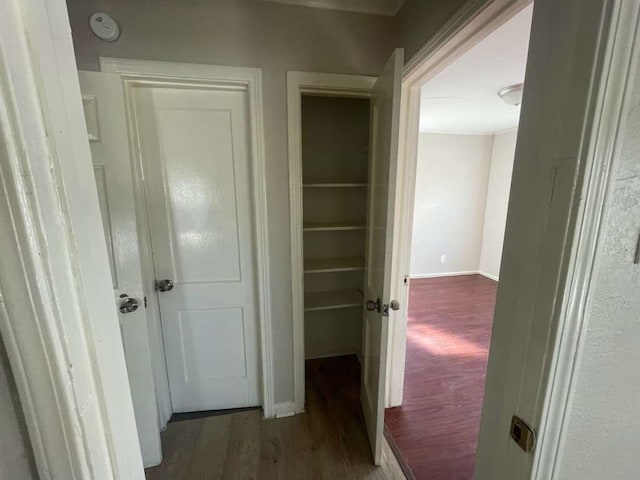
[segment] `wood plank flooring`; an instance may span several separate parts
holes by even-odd
[[[479,275],[462,276],[411,280],[408,321],[406,367],[403,406],[386,410],[385,419],[386,428],[416,480],[472,480],[489,348],[495,303],[497,283]]]
[[[264,420],[260,409],[170,423],[162,437],[164,462],[160,466],[147,469],[146,480],[340,480],[344,479],[401,480],[406,479],[386,442],[383,451],[383,466],[373,467],[366,433],[361,414],[359,402],[360,368],[355,355],[306,361],[306,413],[288,418]]]

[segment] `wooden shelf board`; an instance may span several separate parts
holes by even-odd
[[[304,273],[315,273],[332,272],[351,271],[364,270],[364,260],[359,257],[345,257],[343,258],[315,259],[306,259],[304,262]]]
[[[363,296],[359,290],[342,290],[340,291],[314,292],[305,293],[304,299],[305,303],[305,311],[316,311],[338,309],[343,308],[362,307],[363,303]]]
[[[327,182],[323,183],[307,183],[303,184],[303,188],[348,188],[365,187],[369,184],[365,183],[361,183],[353,182],[352,183],[346,182]]]
[[[356,230],[362,230],[366,228],[366,225],[363,223],[351,222],[353,223],[345,223],[329,222],[327,223],[308,223],[303,226],[303,231],[333,231]]]

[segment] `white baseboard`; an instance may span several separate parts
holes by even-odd
[[[301,412],[297,412],[295,407],[295,403],[291,401],[287,401],[289,402],[284,402],[278,403],[274,405],[274,418],[281,418],[293,416]]]
[[[447,272],[436,273],[418,274],[410,274],[410,278],[420,279],[421,278],[436,278],[441,277],[458,276],[478,274],[482,273],[477,270],[473,271],[469,271]]]
[[[499,277],[498,276],[487,273],[488,272],[479,271],[478,273],[483,276],[497,282],[499,281]]]

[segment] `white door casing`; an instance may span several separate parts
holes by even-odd
[[[294,401],[282,414],[287,415],[303,412],[305,404],[304,299],[303,247],[302,158],[302,119],[301,98],[303,94],[320,95],[337,95],[358,98],[369,98],[377,77],[369,76],[290,71],[287,74],[287,103],[289,175],[291,266],[292,275],[291,282],[293,325],[293,349]]]
[[[386,370],[389,324],[388,309],[391,302],[391,267],[395,204],[395,196],[403,57],[403,49],[396,49],[382,71],[372,90],[371,99],[371,152],[369,170],[369,199],[367,229],[367,247],[365,269],[365,300],[377,303],[377,310],[371,311],[366,308],[363,325],[363,367],[361,387],[361,399],[364,417],[375,464],[381,465],[384,421]]]
[[[190,88],[134,87],[133,93],[156,277],[158,281],[170,279],[174,286],[170,291],[158,291],[173,411],[180,412],[254,406],[260,404],[256,298],[256,269],[255,264],[247,92],[243,90],[217,90],[197,85]]]
[[[62,0],[7,0],[2,2],[0,21],[0,84],[0,173],[2,188],[0,195],[0,215],[6,228],[0,228],[2,297],[0,308],[0,327],[18,389],[40,479],[144,478],[124,355],[112,293],[112,287],[96,189],[66,6]]]
[[[409,278],[418,144],[421,88],[444,68],[477,43],[528,5],[533,0],[495,0],[489,3],[482,1],[468,1],[447,20],[433,37],[418,50],[405,64],[403,74],[403,83],[398,164],[398,184],[396,190],[396,215],[392,267],[393,273],[392,296],[400,301],[400,310],[394,313],[389,336],[389,355],[387,365],[387,407],[394,407],[402,404],[405,371],[407,320],[409,293]]]
[[[79,77],[97,188],[113,281],[114,302],[118,304],[130,298],[138,302],[138,308],[132,312],[119,314],[120,326],[144,467],[160,464],[162,458],[158,421],[158,413],[143,291],[133,191],[132,174],[122,81],[118,75],[104,73],[80,71]],[[125,299],[120,295],[129,295]]]

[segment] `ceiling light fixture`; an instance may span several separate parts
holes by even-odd
[[[497,92],[498,95],[506,104],[514,106],[518,106],[522,103],[523,87],[523,83],[509,86],[503,88]]]

